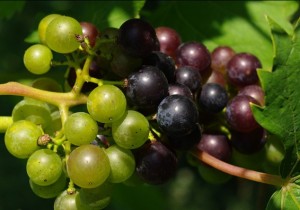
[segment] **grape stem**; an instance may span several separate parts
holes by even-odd
[[[286,185],[288,185],[287,184],[289,180],[286,180],[277,175],[274,175],[260,172],[244,168],[227,163],[216,158],[207,153],[200,150],[196,148],[192,151],[191,152],[193,156],[194,156],[201,161],[225,173],[238,177],[266,184],[278,186],[282,187]]]
[[[58,107],[64,106],[68,106],[69,107],[81,104],[85,104],[87,101],[87,96],[83,94],[79,94],[77,95],[72,92],[63,93],[59,92],[53,92],[39,89],[35,88],[16,82],[6,82],[8,83],[0,84],[0,95],[10,95],[21,96],[30,97],[34,99],[40,100],[54,105]]]

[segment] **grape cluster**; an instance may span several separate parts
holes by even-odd
[[[49,103],[34,97],[24,97],[14,108],[12,112],[13,122],[5,133],[5,144],[9,152],[17,158],[27,159],[27,172],[31,189],[37,195],[43,198],[55,198],[54,210],[78,209],[90,210],[103,209],[110,203],[112,190],[115,183],[134,184],[138,178],[139,182],[156,185],[166,183],[176,174],[180,158],[187,158],[189,164],[198,168],[200,175],[209,182],[222,183],[228,180],[230,176],[195,160],[188,151],[195,149],[203,151],[225,162],[232,162],[233,150],[244,155],[250,155],[271,147],[270,143],[266,143],[267,133],[256,121],[251,110],[251,105],[264,106],[264,93],[259,83],[257,69],[262,67],[258,57],[249,53],[237,53],[229,46],[218,46],[211,53],[204,44],[195,41],[183,42],[176,30],[165,26],[155,28],[144,20],[135,18],[127,20],[118,28],[105,28],[100,30],[90,22],[79,22],[74,18],[57,14],[50,14],[41,20],[38,27],[40,42],[29,47],[24,54],[24,66],[33,74],[42,75],[58,65],[66,66],[65,83],[63,87],[53,79],[42,77],[32,82],[32,88],[54,93],[62,98],[62,103]],[[86,106],[81,110],[72,111],[73,104],[63,103],[63,97],[69,97],[75,101],[80,97],[84,98]],[[66,62],[56,62],[53,58],[55,53],[66,56]],[[279,160],[273,160],[272,164],[277,167]]]

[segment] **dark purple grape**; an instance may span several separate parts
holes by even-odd
[[[216,83],[206,83],[202,88],[200,94],[198,98],[198,102],[201,108],[205,111],[207,111],[213,113],[217,113],[223,110],[226,106],[228,102],[228,96],[227,92],[225,88]]]
[[[207,80],[206,83],[216,83],[220,85],[225,88],[227,84],[226,80],[224,76],[221,72],[213,70]]]
[[[83,35],[88,37],[89,42],[91,47],[94,47],[99,34],[99,32],[96,26],[93,24],[89,22],[80,22],[80,24],[82,28]]]
[[[169,146],[177,150],[179,150],[183,151],[191,149],[193,147],[198,144],[201,138],[201,127],[198,125],[196,125],[194,129],[189,133],[187,135],[181,136],[168,136],[166,141]]]
[[[156,36],[156,33],[154,28],[147,22],[141,19],[134,18],[126,21],[119,27],[118,43],[125,52],[132,56],[137,57],[144,57],[150,54],[151,52],[156,50],[159,42]]]
[[[202,79],[200,74],[198,70],[195,68],[191,66],[180,66],[175,72],[175,77],[176,83],[179,83],[184,85],[188,87],[191,91],[193,93],[197,92],[201,86]]]
[[[192,131],[195,127],[198,121],[198,112],[196,104],[189,98],[185,96],[181,95],[170,95],[163,99],[163,101],[159,104],[157,114],[157,122],[160,128],[169,136],[181,136],[186,135]]]
[[[206,70],[210,67],[211,62],[211,58],[210,53],[206,47],[206,46],[201,43],[197,42],[185,42],[187,43],[183,43],[178,47],[177,52],[177,60],[178,66],[191,66],[197,69],[198,69],[199,73],[200,73]]]
[[[129,75],[127,79],[126,96],[131,104],[138,107],[156,107],[168,94],[168,82],[165,76],[162,71],[160,71],[157,67],[151,66],[143,66],[140,70]]]
[[[223,160],[221,161],[229,162],[231,157],[232,151],[231,146],[228,139],[225,135],[217,134],[203,134],[201,139],[197,146],[198,149],[202,151],[206,152],[211,155],[218,159]]]
[[[169,83],[173,83],[175,80],[175,63],[172,57],[168,56],[168,55],[163,53],[159,51],[153,51],[152,53],[145,58],[144,57],[143,63],[144,65],[148,65],[155,66],[162,71],[165,75]]]
[[[179,46],[181,43],[181,38],[179,34],[172,28],[164,26],[160,26],[160,27],[155,28],[156,34],[160,44],[160,51],[170,56],[174,59],[176,58],[176,51]]]
[[[250,105],[250,103],[253,103],[258,105],[258,103],[255,99],[250,96],[246,95],[237,95],[229,101],[226,107],[225,116],[227,121],[231,128],[237,131],[242,132],[249,132],[259,127],[259,125],[256,121],[253,115]]]
[[[238,95],[248,95],[252,97],[258,101],[261,106],[263,106],[265,103],[265,98],[264,100],[265,95],[263,90],[262,90],[261,86],[257,85],[248,85],[244,87],[238,91]]]
[[[176,154],[160,142],[158,141],[147,141],[143,146],[133,151],[135,157],[136,163],[136,171],[138,176],[145,182],[153,185],[157,185],[165,183],[171,179],[176,174],[178,162],[177,159]]]
[[[227,65],[227,75],[230,83],[238,87],[242,87],[247,85],[256,84],[259,82],[257,72],[257,68],[261,68],[262,66],[258,58],[255,56],[249,53],[238,53],[231,58]]]
[[[243,132],[231,131],[231,138],[232,146],[238,151],[243,154],[251,154],[259,152],[264,146],[266,142],[266,137],[267,139],[266,131],[261,127],[259,127],[249,132]]]
[[[126,77],[131,73],[138,70],[141,66],[142,64],[142,60],[141,58],[133,57],[125,53],[124,52],[124,51],[120,49],[121,48],[117,46],[113,48],[112,54],[112,58],[110,64],[110,68],[113,73],[121,78],[125,78]]]
[[[192,99],[193,99],[193,95],[190,89],[186,86],[182,84],[176,83],[172,83],[174,84],[169,84],[169,95],[183,95],[188,97]]]
[[[235,52],[231,47],[227,46],[218,46],[212,51],[211,56],[211,66],[214,71],[217,71],[223,73],[221,74],[225,74],[226,70],[226,66],[229,61],[235,54]]]

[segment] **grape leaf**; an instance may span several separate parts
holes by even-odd
[[[274,60],[273,72],[269,72],[261,70],[258,72],[262,86],[265,92],[265,99],[266,103],[265,107],[261,108],[253,106],[253,112],[257,121],[270,132],[278,136],[284,144],[286,152],[285,156],[280,167],[280,173],[283,178],[294,176],[300,172],[299,155],[300,155],[298,146],[300,142],[300,93],[299,89],[300,61],[299,57],[300,51],[300,29],[299,25],[300,21],[296,23],[294,32],[287,32],[270,18],[268,18],[272,33],[272,38],[274,46],[275,55]]]
[[[165,25],[176,29],[181,36],[183,41],[189,41],[193,40],[202,42],[211,50],[220,45],[228,45],[238,52],[244,51],[255,54],[261,61],[265,69],[272,69],[272,44],[270,39],[269,28],[265,18],[266,14],[282,24],[285,29],[291,31],[292,27],[289,21],[298,8],[298,3],[295,1],[163,1],[158,4],[157,9],[150,13],[144,10],[142,14],[152,25],[157,26]]]
[[[300,186],[296,184],[292,183],[289,184],[276,192],[275,192],[270,199],[267,205],[266,210],[299,210],[300,208]]]

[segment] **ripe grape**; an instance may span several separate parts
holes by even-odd
[[[39,75],[47,73],[50,69],[53,56],[52,52],[47,46],[39,44],[34,44],[27,48],[24,54],[23,61],[26,68],[31,73]]]
[[[136,111],[132,110],[129,110],[125,112],[124,116],[120,119],[112,123],[112,132],[113,138],[116,144],[126,149],[134,149],[139,147],[145,143],[148,138],[149,132],[149,123],[147,119],[140,113]]]
[[[78,146],[84,144],[88,144],[92,142],[96,137],[98,133],[98,127],[97,123],[88,113],[82,112],[78,112],[71,114],[67,119],[64,125],[65,135],[68,140],[69,141],[73,144]]]
[[[201,108],[206,111],[213,113],[217,113],[223,110],[226,106],[228,102],[228,95],[226,89],[216,83],[205,83],[207,84],[203,85],[201,90],[200,95],[198,98],[198,102]]]
[[[117,145],[113,145],[111,146],[105,150],[107,155],[109,159],[111,170],[109,177],[108,176],[108,181],[112,183],[120,183],[126,180],[134,173],[135,169],[135,160],[131,150],[123,148]]]
[[[227,75],[230,83],[236,86],[241,87],[248,85],[255,84],[257,84],[259,80],[258,81],[257,69],[262,67],[262,66],[259,60],[256,56],[249,53],[237,53],[232,57],[228,63],[226,68],[227,70]]]
[[[90,22],[86,22],[82,21],[81,23],[80,21],[81,28],[82,26],[82,31],[83,35],[87,37],[89,41],[90,46],[93,47],[95,46],[96,41],[99,34],[99,32],[97,28],[94,24]]]
[[[161,101],[164,98],[168,95],[168,82],[165,76],[162,71],[160,71],[157,67],[151,66],[143,66],[140,70],[129,75],[127,79],[126,96],[130,103],[135,106],[143,108],[146,107],[156,107]]]
[[[136,171],[138,176],[147,183],[155,185],[166,183],[168,181],[175,175],[177,168],[177,158],[174,152],[158,141],[147,141],[143,146],[137,149],[134,153],[136,161]]]
[[[34,152],[40,148],[37,143],[38,138],[43,134],[42,130],[35,124],[29,121],[25,120],[21,120],[16,122],[15,122],[9,126],[5,133],[4,139],[5,143],[5,145],[10,154],[18,158],[22,158],[23,159],[27,158]]]
[[[198,112],[196,104],[189,98],[185,96],[181,95],[169,95],[159,104],[157,114],[157,122],[159,126],[166,134],[170,136],[185,135],[191,132],[195,127],[198,120]]]
[[[176,83],[172,83],[174,84],[169,84],[169,95],[183,95],[188,97],[192,99],[193,99],[193,95],[190,89],[186,86],[182,84]]]
[[[26,170],[29,177],[31,181],[38,185],[45,186],[46,186],[50,185],[54,183],[58,180],[62,173],[62,163],[61,159],[58,154],[49,149],[41,149],[36,151],[28,158],[26,166]]]
[[[206,46],[201,43],[197,42],[194,42],[190,41],[192,42],[187,42],[183,43],[178,47],[176,56],[178,65],[181,66],[191,66],[197,69],[201,73],[202,73],[210,66],[211,62],[211,58],[210,53],[206,47]]]
[[[92,118],[99,122],[104,123],[111,123],[117,120],[122,117],[122,116],[125,112],[127,103],[126,98],[122,91],[120,89],[113,85],[103,85],[96,88],[89,94],[87,102],[87,109]]]
[[[263,106],[265,103],[265,98],[264,100],[265,95],[263,89],[262,90],[261,86],[255,84],[253,85],[249,85],[245,86],[238,91],[237,95],[248,95],[252,97],[258,102],[259,102],[259,105]]]
[[[179,83],[184,85],[188,87],[191,91],[193,93],[197,92],[201,86],[202,78],[199,72],[196,68],[189,66],[182,66],[178,68],[177,69],[175,73],[175,79],[176,83]]]
[[[119,28],[118,43],[122,48],[125,52],[132,56],[137,57],[144,57],[148,55],[153,51],[157,49],[157,45],[158,41],[155,30],[149,23],[141,19],[133,18],[124,22]]]
[[[110,173],[110,165],[109,160],[103,148],[90,144],[85,144],[87,145],[82,145],[76,148],[71,152],[67,161],[67,171],[69,176],[74,183],[80,187],[85,188],[93,188],[98,186],[105,182],[108,177]]]
[[[248,132],[253,130],[259,127],[259,125],[256,121],[253,115],[251,108],[250,103],[257,104],[258,106],[258,102],[255,99],[250,96],[246,95],[237,95],[229,101],[226,107],[225,116],[227,121],[231,128],[232,128],[237,131],[244,132]]]
[[[227,84],[227,82],[225,77],[221,72],[213,70],[207,79],[205,83],[216,83],[225,88],[226,88]]]
[[[221,72],[224,76],[226,73],[226,68],[227,64],[230,60],[236,53],[235,52],[231,47],[227,46],[218,46],[212,51],[211,56],[211,66],[214,71],[216,71]]]
[[[168,27],[164,26],[160,26],[160,27],[155,28],[156,34],[157,37],[160,45],[160,51],[170,56],[174,59],[175,59],[176,55],[176,51],[179,46],[181,43],[181,38],[179,34],[180,33],[177,33],[175,29]]]
[[[68,16],[59,16],[52,20],[49,24],[46,30],[46,42],[49,48],[56,52],[60,53],[64,53],[64,54],[73,52],[74,51],[79,48],[80,43],[76,40],[76,35],[82,35],[82,28],[79,22],[73,18]]]

